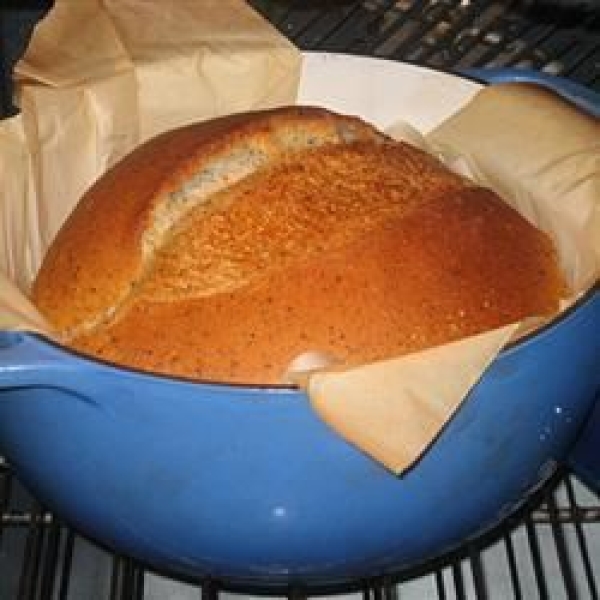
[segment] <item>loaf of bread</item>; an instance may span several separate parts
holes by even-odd
[[[494,194],[453,173],[428,153],[390,139],[362,120],[311,107],[288,107],[269,111],[242,114],[185,127],[161,135],[142,145],[99,179],[84,196],[49,249],[32,289],[33,300],[71,348],[112,362],[152,372],[226,382],[280,383],[294,358],[311,352],[326,356],[341,367],[352,367],[448,342],[533,315],[553,314],[565,289],[551,241]]]

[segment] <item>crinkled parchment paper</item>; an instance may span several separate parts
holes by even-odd
[[[555,242],[563,271],[573,294],[561,302],[564,309],[598,280],[600,273],[600,120],[583,113],[550,91],[528,84],[506,84],[484,88],[462,109],[423,138],[404,124],[392,128],[392,133],[440,156],[448,166],[492,188],[534,224],[548,233]],[[318,372],[304,380],[316,412],[344,437],[397,473],[411,466],[434,440],[473,386],[506,343],[545,321],[533,315],[529,319],[477,336],[422,352],[345,371]]]
[[[51,12],[37,26],[25,55],[15,68],[17,99],[21,114],[0,125],[0,144],[2,187],[0,191],[0,232],[3,237],[0,267],[25,290],[31,282],[46,247],[80,196],[99,175],[139,143],[166,129],[240,110],[263,108],[294,102],[301,70],[301,53],[242,0],[57,0]]]
[[[230,112],[293,102],[299,75],[300,54],[240,1],[210,1],[106,0],[101,10],[93,0],[59,0],[50,17],[39,26],[25,58],[18,67],[21,114],[0,124],[0,269],[7,275],[0,278],[0,328],[47,331],[45,323],[25,296],[45,248],[85,188],[109,166],[138,143],[166,128]],[[495,189],[536,224],[550,233],[557,242],[562,264],[575,296],[598,279],[600,250],[599,219],[600,175],[600,124],[549,93],[526,85],[492,87],[477,94],[465,107],[424,138],[405,124],[393,130],[443,157],[450,166],[469,173]],[[404,471],[426,450],[497,353],[525,324],[516,323],[492,332],[415,354],[344,371],[320,371],[300,377],[315,410],[334,430],[396,473]],[[140,22],[151,24],[145,31]]]

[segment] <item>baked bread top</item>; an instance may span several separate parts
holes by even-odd
[[[33,301],[74,348],[117,363],[166,374],[233,382],[280,383],[294,358],[306,352],[321,352],[342,366],[352,366],[426,348],[530,316],[555,312],[564,287],[551,241],[495,195],[452,173],[434,157],[404,143],[394,142],[362,120],[311,107],[289,107],[239,115],[169,131],[138,148],[92,186],[59,233],[47,255],[33,287]]]

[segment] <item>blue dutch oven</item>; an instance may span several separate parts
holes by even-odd
[[[398,571],[439,556],[494,526],[523,503],[568,457],[588,419],[600,386],[600,291],[597,286],[552,324],[502,351],[421,460],[406,474],[398,478],[340,438],[313,414],[305,394],[293,388],[221,385],[150,375],[82,357],[32,333],[0,332],[0,450],[33,493],[72,526],[109,547],[160,568],[196,577],[208,575],[235,584],[275,588],[291,584],[322,586]],[[589,107],[600,107],[593,95],[585,94]],[[578,465],[590,454],[581,445]],[[597,442],[598,431],[585,434]]]

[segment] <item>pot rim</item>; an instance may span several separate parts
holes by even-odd
[[[83,353],[64,345],[49,336],[39,332],[25,332],[24,334],[40,341],[71,357],[96,365],[112,368],[118,371],[148,378],[157,378],[163,381],[190,384],[197,386],[218,388],[222,390],[231,389],[246,391],[267,391],[271,393],[301,392],[301,388],[295,384],[266,384],[225,382],[217,380],[195,378],[151,372],[129,366],[119,364]],[[550,320],[515,340],[508,343],[500,352],[498,357],[511,354],[537,341],[541,338],[552,334],[555,329],[563,324],[570,316],[589,302],[593,301],[596,294],[600,295],[600,278],[587,290],[571,305]]]

